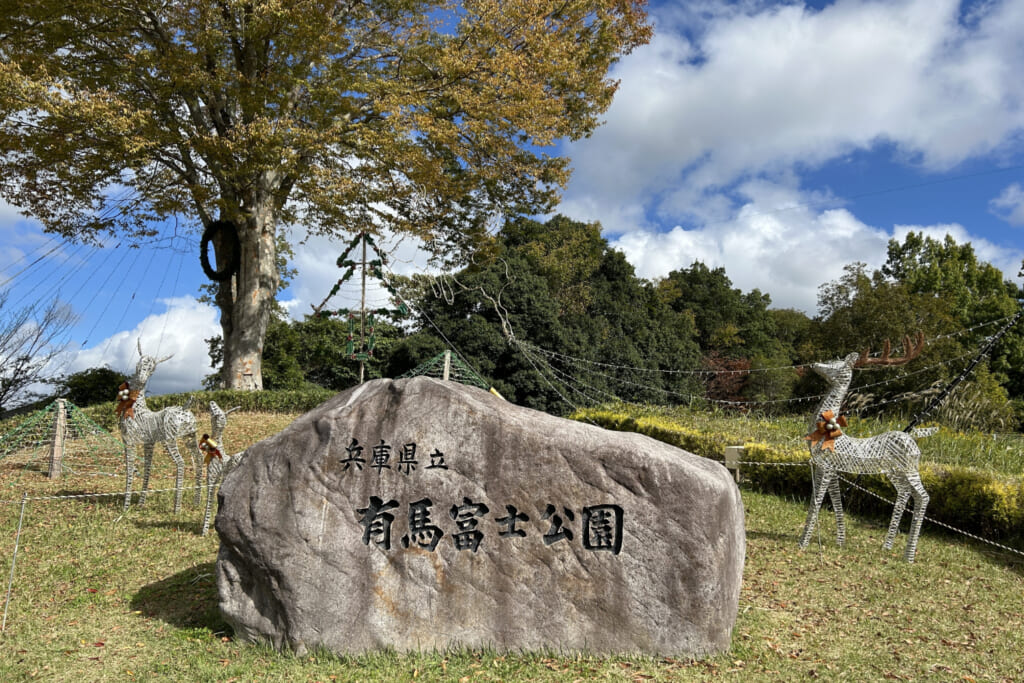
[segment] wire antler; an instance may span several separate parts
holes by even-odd
[[[904,355],[894,358],[890,357],[891,347],[891,341],[886,338],[880,357],[870,357],[870,349],[863,350],[860,357],[855,363],[853,367],[882,366],[897,366],[902,365],[918,357],[924,348],[924,332],[919,330],[913,343],[909,335],[904,336],[903,341]]]

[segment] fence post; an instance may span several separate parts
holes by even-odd
[[[744,446],[725,446],[725,467],[733,472],[736,483],[740,483],[740,473],[739,462],[741,461],[744,449]]]
[[[67,412],[65,399],[57,399],[55,413],[53,430],[54,432],[49,455],[48,478],[55,481],[61,477],[65,440],[67,428]]]
[[[447,349],[444,353],[444,361],[442,377],[442,381],[449,381],[450,376],[451,360],[451,351]]]

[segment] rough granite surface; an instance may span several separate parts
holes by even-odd
[[[250,447],[240,465],[222,483],[216,525],[221,541],[216,570],[221,609],[239,638],[266,642],[301,653],[317,645],[344,654],[391,647],[400,651],[469,647],[700,656],[728,649],[736,617],[745,553],[743,505],[736,485],[722,465],[638,434],[613,432],[513,405],[485,391],[418,376],[407,380],[375,380],[342,393],[301,417],[280,433]]]

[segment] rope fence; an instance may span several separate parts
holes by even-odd
[[[925,515],[924,520],[953,532],[964,536],[976,541],[995,547],[1018,556],[1024,557],[1024,551],[993,541]],[[739,466],[784,467],[811,467],[811,462],[771,462],[734,460],[726,458],[721,459],[709,458],[734,471],[738,482],[739,476]],[[840,475],[840,481],[889,505],[895,505],[895,501],[886,498]]]
[[[29,496],[26,491],[19,500],[0,500],[0,505],[20,505],[20,510],[17,525],[14,536],[14,544],[11,556],[9,578],[5,598],[2,622],[0,622],[0,633],[5,632],[12,591],[14,586],[16,567],[24,523],[27,504],[33,502],[111,498],[123,499],[125,495],[124,490],[114,492],[101,492],[77,494]],[[151,489],[146,491],[147,496],[172,492],[180,489],[172,488]],[[207,487],[202,485],[181,488],[182,493],[200,491]],[[141,490],[131,491],[131,500],[143,494]]]
[[[113,492],[107,492],[61,495],[41,496],[28,497],[24,499],[30,502],[36,501],[81,499],[86,498],[117,497],[122,498],[126,495],[124,491],[117,491]],[[172,488],[162,489],[148,489],[146,492],[147,496],[151,494],[160,493],[173,492],[180,489]],[[197,490],[201,491],[207,488],[205,485],[196,486],[183,486],[180,490],[184,493]],[[21,504],[22,499],[16,500],[9,500],[0,500],[0,505],[9,504],[7,505]],[[142,490],[135,490],[131,492],[132,500],[141,494]]]

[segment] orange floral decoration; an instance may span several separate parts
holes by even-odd
[[[812,444],[817,445],[823,450],[835,451],[835,440],[843,434],[841,427],[847,426],[847,422],[844,415],[835,416],[833,410],[826,410],[819,417],[819,421],[816,422],[816,430],[805,436],[805,440],[810,440]]]
[[[223,460],[223,455],[218,444],[207,434],[204,433],[199,443],[199,448],[205,453],[204,466],[209,464],[213,457]]]
[[[118,388],[117,398],[118,402],[115,408],[115,413],[118,418],[130,419],[134,417],[134,405],[140,393],[138,390],[131,390],[128,382],[123,382]]]

